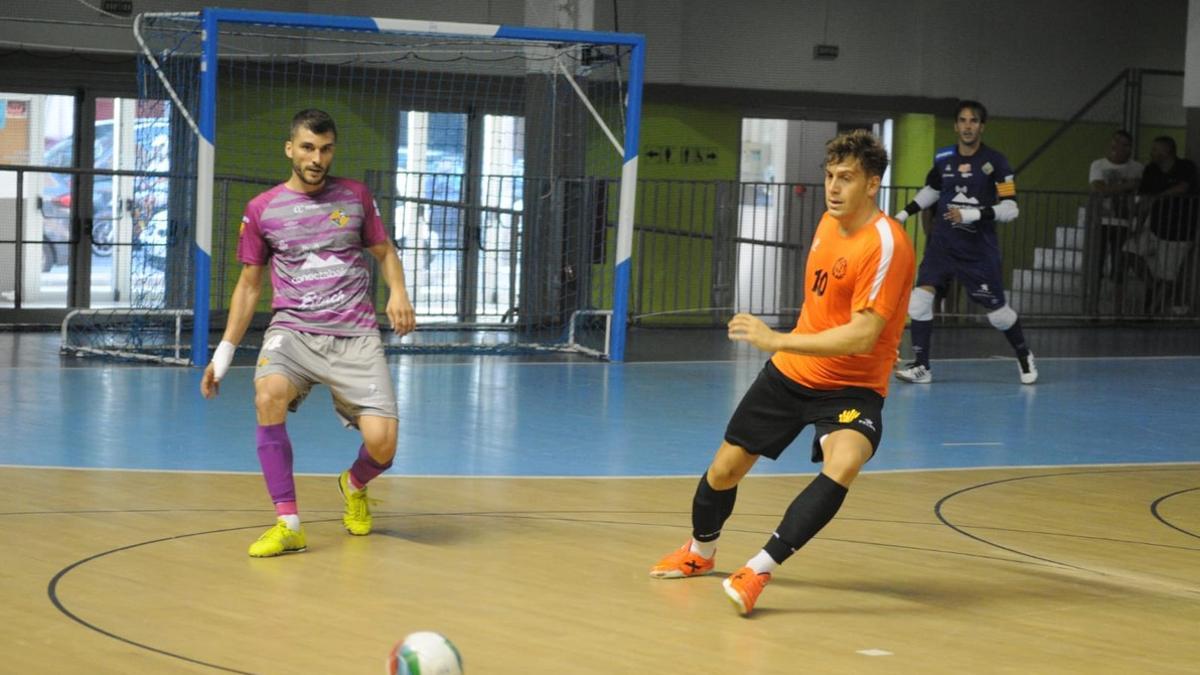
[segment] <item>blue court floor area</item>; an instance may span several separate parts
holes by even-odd
[[[406,355],[392,361],[401,414],[399,445],[392,474],[472,476],[667,476],[699,474],[714,453],[730,413],[761,367],[763,358],[745,353],[730,360],[608,364],[589,361],[525,362],[509,357],[486,356],[452,360]],[[936,361],[934,385],[893,384],[885,409],[883,444],[867,471],[973,467],[1200,461],[1200,431],[1195,412],[1200,396],[1200,356],[1127,358],[1040,358],[1041,381],[1032,387],[1019,384],[1013,358],[989,358]],[[255,449],[251,367],[232,368],[217,399],[205,402],[198,393],[200,370],[189,368],[95,365],[68,368],[51,363],[0,368],[0,465],[259,472]],[[358,433],[340,427],[325,387],[318,387],[287,424],[296,452],[296,472],[334,474],[349,465],[359,445]],[[815,470],[808,460],[812,431],[808,429],[778,462],[760,461],[754,472],[807,473]]]

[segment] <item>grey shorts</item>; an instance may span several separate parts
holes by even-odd
[[[289,410],[295,412],[316,383],[330,387],[336,413],[347,427],[357,426],[357,418],[363,414],[398,419],[396,396],[380,337],[375,335],[349,337],[304,333],[281,327],[270,327],[265,333],[257,362],[255,380],[276,373],[285,375],[299,393],[289,404]]]

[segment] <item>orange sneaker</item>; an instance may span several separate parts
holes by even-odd
[[[679,549],[659,561],[650,571],[650,576],[657,578],[681,578],[705,575],[713,570],[715,558],[705,558],[690,550],[691,539]]]
[[[726,594],[730,600],[736,607],[741,615],[747,616],[751,613],[758,598],[766,584],[770,581],[771,577],[769,573],[756,573],[749,567],[742,567],[722,582]]]

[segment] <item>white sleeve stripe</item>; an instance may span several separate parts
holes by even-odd
[[[885,217],[880,217],[875,223],[875,227],[879,235],[881,244],[881,252],[879,264],[876,270],[868,300],[873,301],[877,298],[890,267],[893,258],[895,242],[889,223]]]

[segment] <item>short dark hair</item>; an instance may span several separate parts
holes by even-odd
[[[964,109],[971,109],[975,112],[981,123],[987,123],[988,113],[986,108],[981,102],[973,100],[960,100],[955,110],[955,120]]]
[[[858,129],[847,132],[841,133],[826,144],[826,164],[838,163],[849,158],[857,159],[868,176],[875,176],[882,177],[888,166],[889,161],[887,152],[879,141],[872,133],[865,129]]]
[[[1164,135],[1165,136],[1160,136],[1153,139],[1153,143],[1161,143],[1167,147],[1172,155],[1173,156],[1177,156],[1177,145],[1175,140],[1173,137]]]
[[[1120,137],[1124,139],[1132,145],[1133,140],[1132,136],[1129,132],[1124,129],[1118,129],[1111,135],[1114,137]]]
[[[331,115],[325,111],[313,108],[300,110],[293,116],[290,131],[290,136],[294,136],[297,129],[302,126],[316,134],[323,134],[332,132],[336,141],[337,135],[336,125]]]

